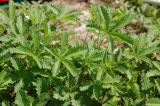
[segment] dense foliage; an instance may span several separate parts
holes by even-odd
[[[145,4],[141,6],[135,4],[122,1],[119,6],[115,8],[103,6],[97,6],[93,5],[90,7],[91,19],[86,22],[85,23],[89,33],[93,33],[99,38],[95,41],[90,41],[83,44],[77,41],[71,41],[70,39],[76,33],[64,29],[79,22],[78,16],[81,14],[80,11],[67,9],[67,6],[61,7],[47,3],[40,5],[36,3],[31,4],[16,4],[11,0],[9,4],[9,10],[7,11],[0,9],[0,101],[2,106],[8,106],[12,105],[19,106],[67,106],[71,105],[76,106],[142,106],[160,106],[160,58],[159,54],[160,46],[160,31],[159,12],[155,7]],[[107,47],[104,47],[102,42],[107,39]]]

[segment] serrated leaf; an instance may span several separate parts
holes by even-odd
[[[0,74],[0,91],[6,89],[7,89],[8,85],[12,83],[13,83],[11,79],[5,77],[7,77],[7,71],[1,71]]]
[[[160,65],[158,61],[152,61],[153,65],[160,71]]]
[[[58,61],[54,63],[52,70],[52,74],[55,78],[58,74],[60,69],[58,68],[60,68],[60,64],[62,64]]]
[[[36,98],[33,104],[33,106],[45,106],[47,103],[49,98],[49,94],[47,93],[41,93],[43,94],[39,95],[37,99]]]
[[[67,60],[63,59],[62,62],[64,65],[68,70],[71,74],[71,75],[75,77],[78,76],[78,72],[75,66],[74,65],[74,64]]]
[[[20,90],[16,93],[15,104],[18,106],[32,106],[33,101],[34,99],[30,96],[27,95],[24,91]]]
[[[35,82],[33,82],[34,87],[35,85],[36,92],[38,96],[41,94],[42,84],[42,80],[38,80]]]
[[[118,21],[116,23],[112,28],[111,31],[112,32],[122,28],[128,24],[128,22],[129,24],[132,19],[133,19],[133,15],[131,14],[129,14],[123,17]]]
[[[16,93],[20,90],[21,90],[21,89],[24,85],[23,80],[22,82],[22,78],[15,86],[14,89],[15,94]]]
[[[35,61],[39,67],[40,68],[42,68],[41,61],[40,63],[39,56],[38,58],[35,54],[34,55],[30,49],[23,47],[18,47],[16,48],[11,48],[10,50],[11,54],[14,53],[25,55],[32,57]]]
[[[33,46],[33,50],[36,54],[39,50],[40,46],[40,34],[36,31],[37,30],[33,28],[32,31],[32,38]]]
[[[104,25],[105,23],[105,30],[109,30],[110,17],[109,16],[107,9],[103,6],[101,6],[101,11],[103,15]]]
[[[160,48],[156,47],[150,47],[143,49],[143,51],[139,54],[142,56],[144,56],[150,54],[159,49],[160,49]]]
[[[146,101],[146,106],[160,106],[160,99],[158,98],[152,98]]]
[[[159,76],[160,75],[160,71],[156,70],[151,70],[146,73],[146,77],[150,77]]]
[[[89,21],[87,25],[88,28],[92,28],[98,30],[102,30],[101,26],[97,24],[97,23],[93,21]]]
[[[130,36],[126,35],[122,33],[116,32],[111,32],[110,34],[121,41],[126,43],[130,45],[133,44],[134,40],[134,38]]]

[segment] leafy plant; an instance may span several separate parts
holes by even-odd
[[[150,19],[139,13],[139,11],[125,7],[126,11],[119,11],[120,16],[117,16],[115,10],[110,7],[92,5],[90,8],[91,19],[87,21],[87,30],[99,37],[97,41],[88,41],[86,44],[82,45],[77,42],[75,43],[71,43],[70,38],[74,33],[67,30],[68,27],[74,25],[79,21],[78,16],[80,12],[76,10],[71,10],[67,9],[67,6],[61,7],[51,4],[46,3],[41,5],[36,3],[30,4],[24,3],[20,4],[16,4],[11,0],[10,1],[9,6],[9,10],[7,11],[0,9],[0,25],[2,26],[0,30],[0,98],[1,106],[8,106],[10,105],[25,106],[31,105],[36,106],[42,106],[46,105],[51,106],[55,105],[56,106],[89,106],[93,105],[98,106],[135,106],[139,105],[141,106],[146,105],[148,106],[159,105],[160,83],[159,74],[160,76],[160,65],[157,57],[160,47],[159,39],[158,22],[156,26],[152,25],[154,23],[153,18]],[[123,32],[124,29],[132,28],[134,31],[134,21],[137,20],[139,16],[144,17],[152,22],[148,23],[141,22],[145,25],[147,24],[147,32],[136,35],[137,34]],[[102,47],[102,42],[106,39],[108,47]],[[136,12],[131,15],[130,12]],[[138,16],[134,15],[138,12]]]

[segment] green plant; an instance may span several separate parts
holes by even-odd
[[[120,16],[116,16],[115,12],[111,11],[112,9],[102,6],[91,6],[90,11],[92,15],[92,19],[88,21],[87,25],[88,31],[95,33],[98,37],[98,41],[90,41],[83,45],[77,43],[71,43],[69,39],[75,32],[68,32],[65,28],[76,23],[77,23],[80,12],[75,10],[71,11],[65,6],[63,8],[50,4],[46,4],[40,5],[36,3],[31,4],[16,4],[11,0],[9,5],[10,7],[8,12],[0,9],[1,18],[0,19],[1,30],[0,34],[0,100],[2,106],[16,105],[19,106],[26,106],[30,105],[37,106],[42,106],[46,105],[51,106],[67,106],[71,105],[76,106],[89,106],[93,105],[98,106],[126,106],[145,105],[150,106],[155,105],[159,105],[160,83],[160,67],[159,60],[153,55],[159,52],[160,47],[158,31],[151,31],[148,27],[148,32],[142,34],[136,35],[126,33],[122,33],[122,30],[129,27],[132,27],[132,22],[135,14],[129,14],[130,10],[129,9],[125,12],[119,12]],[[107,39],[108,48],[102,48],[101,46],[104,39]],[[122,43],[120,48],[116,42]],[[58,36],[58,40],[54,38]],[[30,18],[26,18],[27,15]],[[158,25],[156,27],[158,30]]]

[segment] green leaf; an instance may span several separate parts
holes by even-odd
[[[87,90],[93,85],[91,81],[87,81],[83,83],[80,87],[80,91],[86,91]]]
[[[132,45],[134,41],[134,38],[131,36],[126,35],[122,33],[116,32],[111,32],[110,34],[114,37],[121,41],[126,43],[130,45]]]
[[[39,57],[32,53],[33,52],[29,49],[24,47],[19,47],[15,48],[11,48],[10,50],[11,54],[15,53],[23,55],[26,55],[32,57],[36,62],[39,67],[39,68],[43,68],[42,67]]]
[[[150,47],[143,49],[143,51],[139,54],[142,56],[144,56],[150,54],[159,49],[160,49],[160,48],[156,47]]]
[[[37,99],[36,98],[32,106],[45,106],[47,103],[49,98],[49,94],[47,93],[41,93],[43,94],[39,95]]]
[[[112,32],[122,28],[128,24],[128,22],[129,24],[132,19],[133,19],[133,15],[131,14],[129,14],[123,17],[118,21],[116,23],[112,28],[111,31]]]
[[[7,89],[8,85],[12,83],[13,83],[11,79],[7,78],[7,71],[1,71],[0,74],[0,91],[6,89]]]
[[[101,13],[102,11],[104,21],[105,27],[106,30],[110,30],[109,29],[110,18],[107,10],[104,6],[101,6]]]
[[[159,76],[160,75],[160,71],[156,70],[151,70],[146,73],[146,77],[150,77]]]
[[[17,19],[17,25],[16,25],[18,30],[21,35],[22,33],[22,37],[24,33],[23,25],[23,21],[22,16],[19,16]]]
[[[14,89],[15,94],[16,93],[21,90],[21,89],[24,85],[23,80],[22,82],[22,78],[15,86]]]
[[[9,2],[9,17],[13,23],[14,20],[15,14],[15,9],[14,2],[15,1],[11,0]]]
[[[16,93],[15,104],[18,106],[32,106],[33,101],[34,99],[30,96],[27,95],[24,91],[20,90]]]
[[[93,21],[89,21],[87,25],[87,27],[92,28],[98,30],[102,30],[101,26],[97,24],[97,23]]]
[[[59,68],[60,68],[61,63],[58,61],[54,63],[52,70],[52,76],[56,77],[58,74],[60,70]]]
[[[99,80],[99,82],[102,78],[103,73],[103,69],[99,69],[96,76],[96,80]]]
[[[152,98],[146,101],[146,106],[160,106],[160,99],[158,98]]]
[[[35,31],[37,30],[33,28],[32,31],[32,38],[33,46],[33,50],[36,54],[39,50],[40,46],[40,35],[38,31]]]
[[[19,70],[19,67],[15,59],[13,58],[11,58],[10,61],[15,70]]]
[[[154,80],[158,91],[160,94],[160,84],[158,80]]]
[[[97,100],[101,98],[99,97],[102,97],[102,86],[100,84],[96,83],[93,87],[93,94],[94,96]]]
[[[66,49],[67,51],[68,45],[68,39],[69,33],[62,33],[60,37],[61,37],[61,42],[60,40],[61,45],[60,43],[61,47],[61,53],[63,53]]]
[[[152,61],[153,65],[160,71],[160,65],[158,61]]]
[[[63,55],[64,58],[69,58],[73,57],[84,56],[87,51],[88,50],[85,50],[79,47],[74,47],[76,48],[71,48],[65,53]]]
[[[35,85],[36,92],[38,96],[41,94],[42,84],[42,80],[38,80],[35,82],[33,82],[34,87]]]
[[[54,48],[52,51],[49,49],[45,47],[46,52],[47,51],[58,60],[60,61],[61,59],[60,60],[59,56],[55,50]]]
[[[134,83],[132,82],[130,86],[131,89],[134,94],[135,94],[136,98],[141,98],[140,86],[136,83]]]
[[[68,70],[70,72],[72,76],[77,77],[78,76],[78,72],[75,66],[74,65],[74,64],[67,60],[63,59],[62,62],[64,65]]]
[[[2,106],[10,106],[9,102],[5,101],[3,101],[2,104]]]

